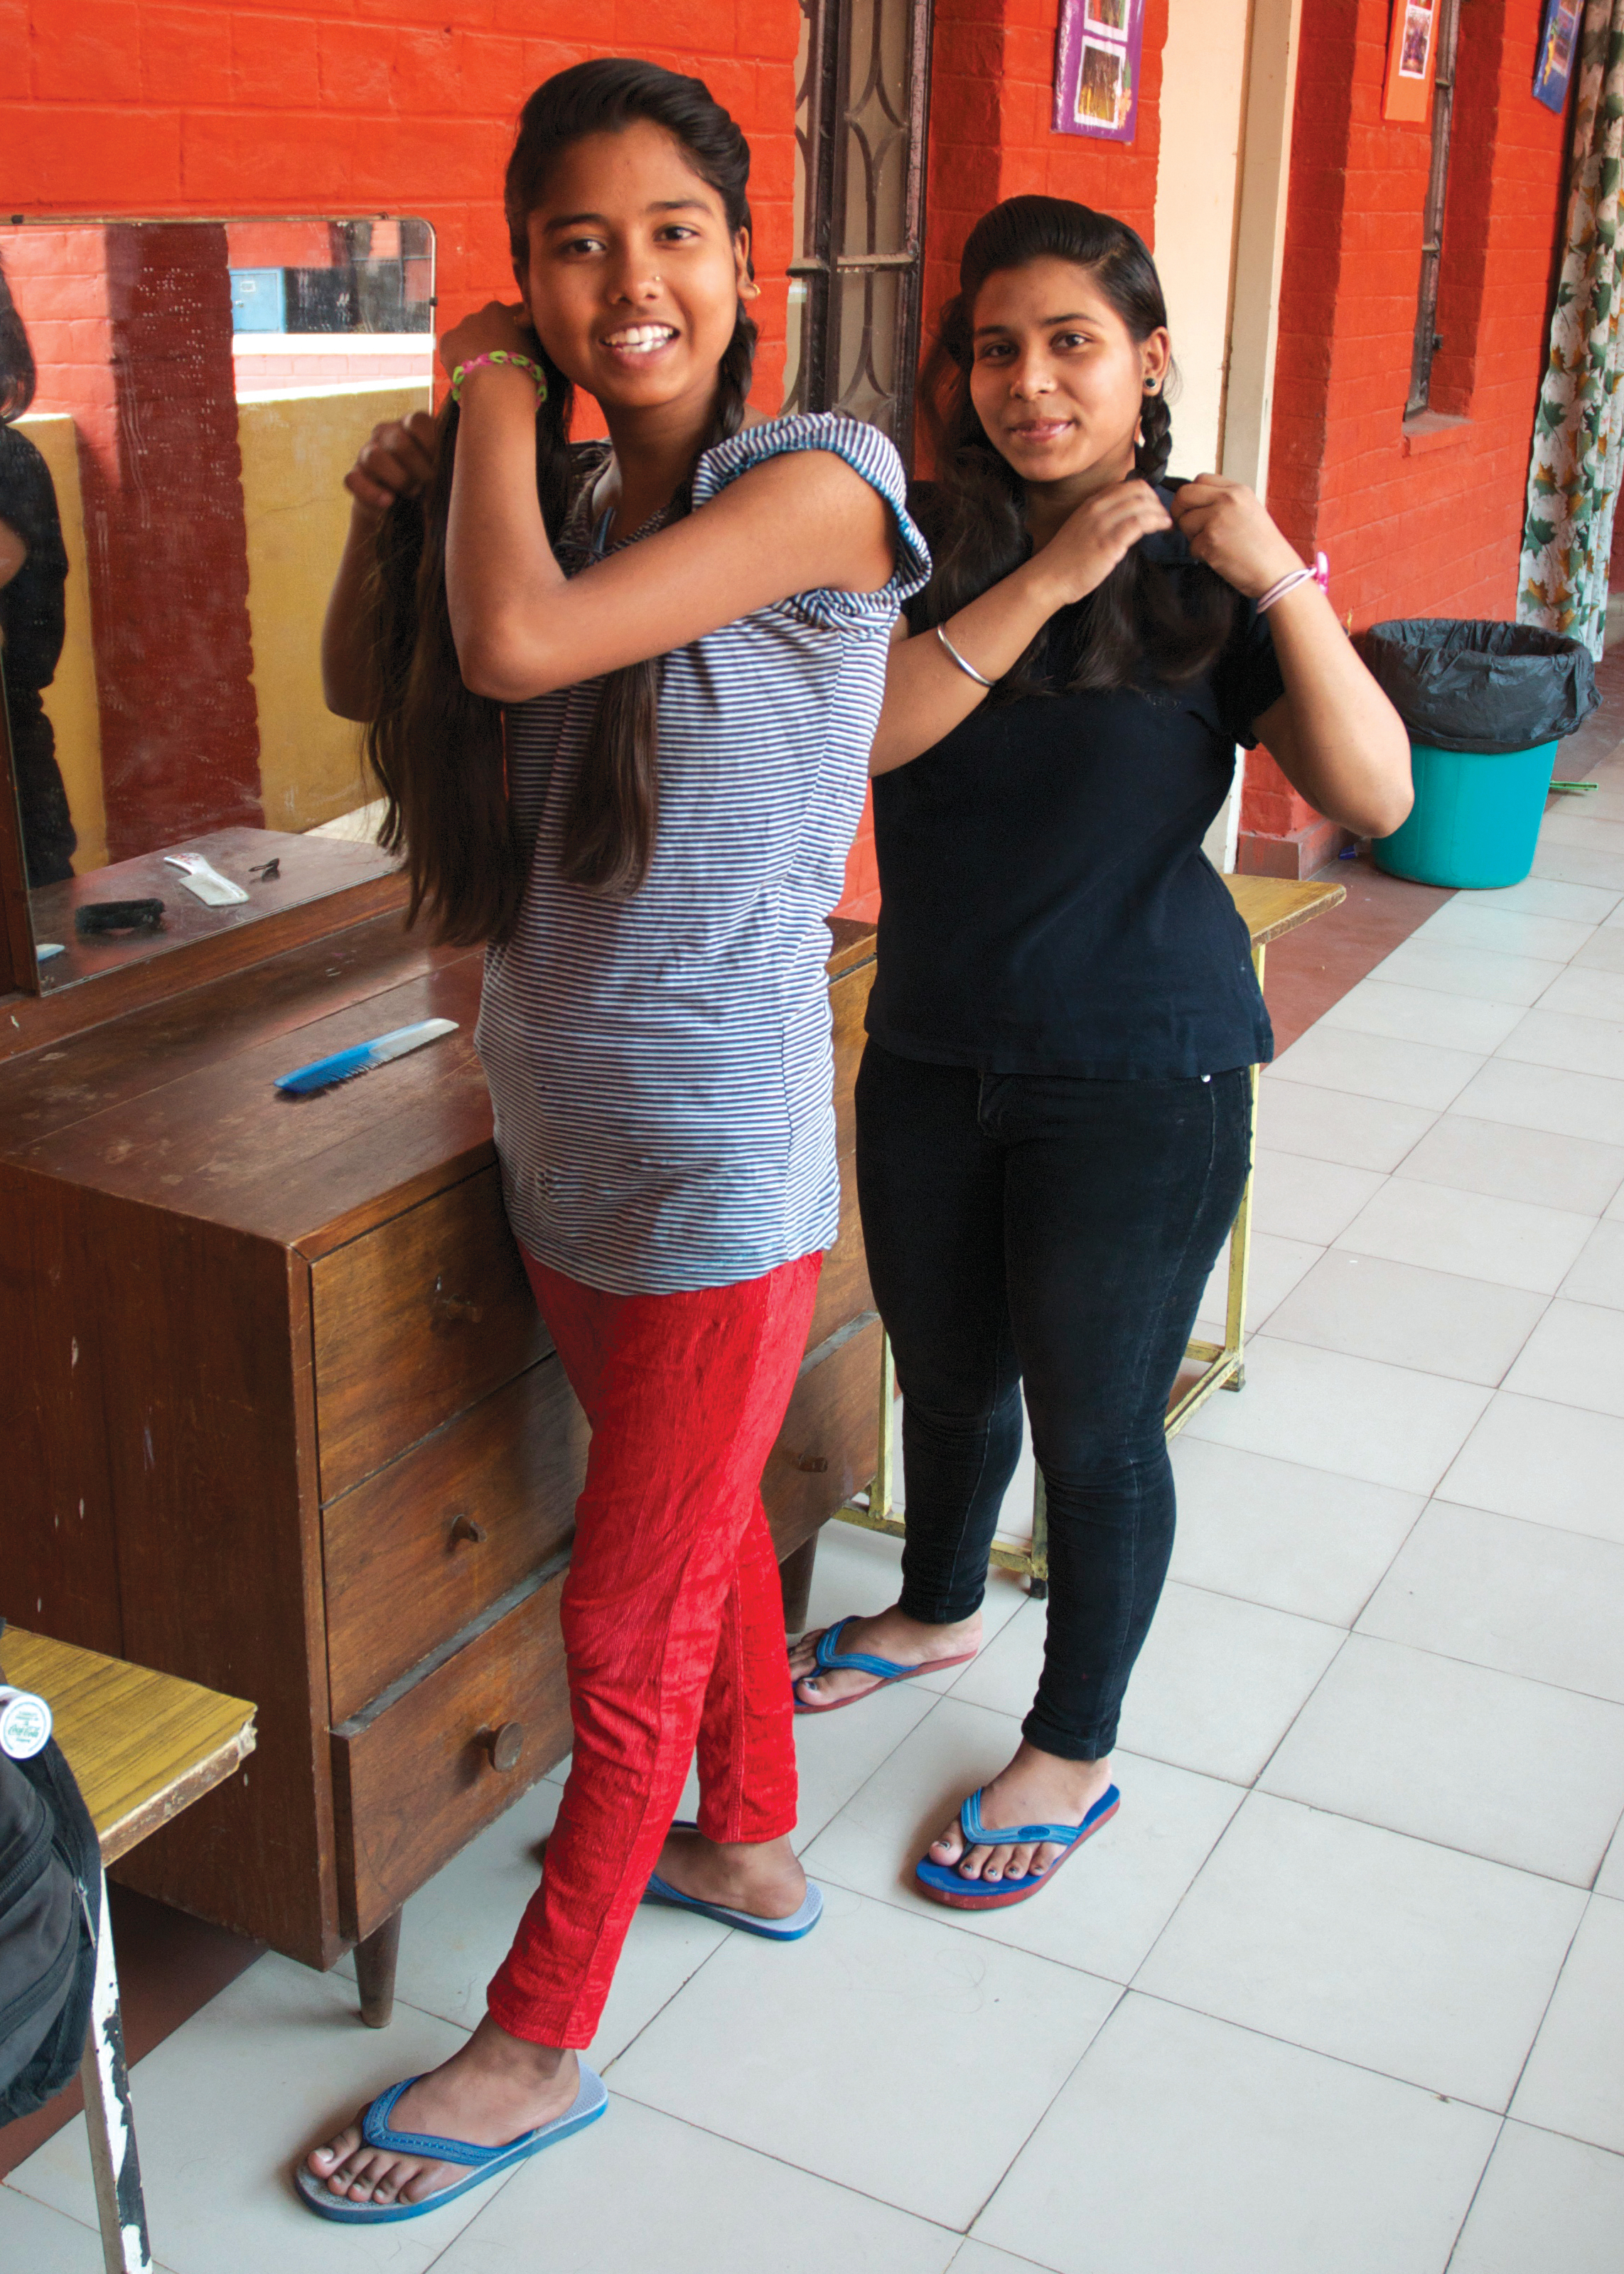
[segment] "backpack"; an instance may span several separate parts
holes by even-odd
[[[0,1752],[0,2125],[38,2110],[74,2078],[84,2052],[91,2008],[102,1887],[100,1846],[93,1823],[66,1761],[54,1740],[28,1761],[19,1762]]]

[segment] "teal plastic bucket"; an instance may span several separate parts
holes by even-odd
[[[1411,749],[1415,796],[1411,814],[1395,833],[1372,842],[1372,854],[1379,868],[1400,877],[1442,886],[1483,889],[1507,886],[1524,879],[1531,869],[1559,744],[1555,740],[1508,754],[1455,752],[1413,741]]]

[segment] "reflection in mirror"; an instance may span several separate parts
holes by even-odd
[[[372,425],[432,403],[432,233],[422,221],[253,221],[0,227],[0,659],[42,989],[56,988],[388,871],[367,824],[358,729],[326,712],[320,681],[320,626],[349,510],[341,479]],[[173,858],[201,855],[247,898],[211,905],[184,882]],[[151,928],[106,929],[105,902],[164,901]]]

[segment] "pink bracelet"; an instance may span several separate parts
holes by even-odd
[[[537,386],[538,404],[546,400],[548,390],[545,374],[538,364],[522,353],[500,350],[473,357],[456,367],[452,374],[451,389],[452,399],[460,404],[461,390],[466,376],[482,366],[512,365],[528,371]]]
[[[1256,614],[1264,614],[1288,593],[1304,583],[1314,580],[1314,571],[1307,567],[1300,566],[1279,579],[1255,603]]]

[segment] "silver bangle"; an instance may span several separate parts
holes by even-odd
[[[982,674],[964,658],[949,638],[944,627],[938,625],[936,629],[936,635],[942,647],[958,669],[984,689],[990,689],[996,682]]]

